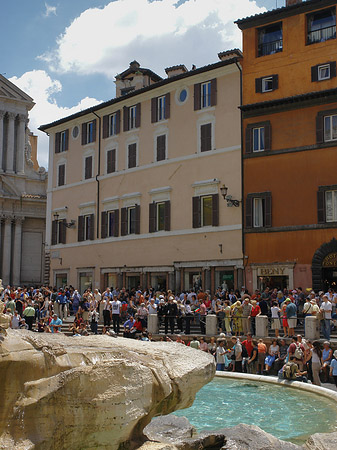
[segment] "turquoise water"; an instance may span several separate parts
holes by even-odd
[[[321,396],[292,388],[261,382],[244,381],[231,379],[215,378],[212,382],[203,387],[197,394],[193,406],[173,413],[178,416],[185,416],[195,426],[198,431],[213,430],[234,426],[240,423],[253,424],[280,439],[287,440],[300,445],[305,442],[309,435],[319,432],[328,432],[337,431],[337,409],[336,402]]]

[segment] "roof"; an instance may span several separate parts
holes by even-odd
[[[116,76],[116,79],[123,79],[129,75],[132,74],[139,72],[143,74],[143,75],[147,75],[151,77],[150,78],[156,82],[162,80],[160,76],[149,69],[145,68],[141,68],[139,63],[136,60],[131,62],[129,68],[124,71]]]
[[[123,96],[112,99],[95,106],[91,107],[79,112],[53,122],[40,126],[38,130],[45,131],[52,127],[60,125],[69,121],[103,109],[112,105],[117,104],[126,100],[127,99],[135,97],[144,93],[165,85],[172,83],[178,80],[190,77],[202,73],[222,67],[236,63],[240,58],[234,57],[223,61],[221,61],[192,70],[185,73],[182,73],[168,78],[162,79],[158,82],[137,90],[129,93]]]
[[[166,74],[167,74],[172,71],[181,69],[182,70],[185,72],[189,71],[188,70],[184,64],[179,64],[181,65],[177,65],[165,68],[165,70]]]
[[[29,108],[27,109],[31,109],[35,104],[32,98],[13,83],[7,79],[7,78],[0,74],[0,98],[11,99],[9,100],[14,100],[28,104]]]
[[[336,0],[308,0],[300,3],[275,9],[262,13],[251,16],[245,18],[239,19],[235,22],[241,30],[249,28],[278,20],[294,15],[299,14],[310,11],[315,9],[322,8],[335,4],[336,4]]]
[[[219,59],[220,59],[227,56],[233,55],[237,55],[239,57],[243,57],[243,54],[241,50],[237,48],[236,48],[229,50],[218,53],[218,55]]]

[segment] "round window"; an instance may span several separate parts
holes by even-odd
[[[79,127],[77,126],[75,126],[72,131],[72,135],[75,140],[78,136],[79,134]]]
[[[184,103],[187,97],[187,91],[186,89],[182,89],[179,94],[179,101],[182,103]]]

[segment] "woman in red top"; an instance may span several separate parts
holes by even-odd
[[[258,305],[256,300],[251,300],[252,308],[250,317],[251,319],[252,334],[255,335],[256,335],[256,317],[261,314],[261,310],[259,305]]]

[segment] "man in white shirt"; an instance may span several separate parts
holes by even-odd
[[[323,320],[321,320],[322,332],[323,335],[325,339],[329,341],[330,339],[331,323],[332,315],[331,317],[332,311],[332,303],[331,303],[326,295],[323,296],[323,301],[320,308],[321,312],[323,312]]]
[[[121,303],[118,299],[116,295],[115,297],[114,295],[113,300],[111,303],[111,310],[114,333],[119,334],[120,328],[120,321],[121,307]]]

